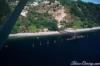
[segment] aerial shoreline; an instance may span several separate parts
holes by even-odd
[[[63,34],[67,35],[81,33],[92,32],[100,30],[100,27],[92,27],[94,28],[90,28],[78,29],[68,29],[61,31],[54,31],[44,32],[30,33],[21,33],[11,34],[10,33],[9,38],[13,38],[16,37],[14,38],[18,37],[16,38],[26,37],[30,37],[43,36],[48,36],[61,35],[65,35]]]

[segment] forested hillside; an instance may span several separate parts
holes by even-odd
[[[98,4],[99,5],[91,3],[87,3],[80,1],[75,3],[78,3],[76,7],[75,6],[71,8],[71,13],[78,17],[79,17],[79,18],[82,22],[82,23],[81,27],[84,28],[89,27],[100,26],[100,5]],[[78,7],[77,8],[77,6],[78,6]]]
[[[43,0],[30,0],[25,7],[18,19],[15,26],[12,31],[12,33],[25,32],[31,32],[50,31],[63,30],[69,28],[89,28],[97,26],[100,26],[100,4],[87,3],[80,0],[75,1],[73,0],[45,0],[47,1]],[[0,0],[0,26],[2,26],[3,21],[4,17],[8,15],[10,12],[11,11],[14,9],[15,5],[11,5],[11,3],[7,4],[7,1],[3,0]],[[16,0],[8,0],[8,2],[12,2],[14,4]]]

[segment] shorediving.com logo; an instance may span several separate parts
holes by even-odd
[[[100,66],[100,63],[94,62],[96,63],[92,62],[82,61],[83,62],[73,61],[69,64],[72,66],[86,66],[84,65],[89,66]]]

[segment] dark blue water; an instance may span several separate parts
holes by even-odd
[[[32,37],[17,39],[13,39],[9,40],[5,43],[5,47],[3,49],[0,53],[0,66],[70,66],[70,64],[72,61],[76,61],[80,62],[84,61],[91,62],[100,62],[100,31],[96,31],[94,32],[85,33],[81,34],[75,35],[70,35],[54,36],[37,37]],[[72,37],[74,36],[84,36],[82,37],[77,37],[73,39]]]

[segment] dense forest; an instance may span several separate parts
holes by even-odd
[[[74,15],[79,17],[81,22],[81,27],[84,28],[98,26],[100,26],[100,5],[99,4],[87,3],[80,1],[79,1],[77,5],[77,6],[72,7],[71,9],[71,13],[74,14]],[[81,9],[78,9],[79,7]],[[77,2],[76,1],[76,3],[77,3]],[[77,7],[78,5],[78,8]]]
[[[8,4],[5,0],[0,0],[0,28],[2,26],[4,18],[9,14],[11,10],[10,9],[9,5]]]
[[[72,22],[68,22],[62,21],[62,23],[63,27],[60,29],[73,28],[89,28],[97,26],[100,26],[100,4],[88,3],[84,2],[80,0],[75,1],[71,0],[58,0],[63,7],[64,5],[65,10],[67,14],[69,13],[70,15],[74,17],[75,18],[71,18],[72,20]],[[47,13],[47,12],[40,13],[35,10],[36,8],[35,8],[28,6],[29,8],[28,7],[28,12],[27,17],[24,17],[20,15],[17,21],[15,26],[14,27],[12,31],[12,33],[25,32],[32,32],[47,31],[54,31],[59,30],[58,26],[57,25],[58,22],[57,21],[53,16],[52,18],[52,15]],[[8,2],[4,0],[0,0],[0,28],[3,24],[3,21],[8,14],[13,10],[15,5],[11,5],[6,3]],[[50,0],[50,3],[49,4],[55,1],[56,0]],[[15,1],[10,0],[11,3],[11,1],[13,2]],[[30,3],[32,2],[34,1],[30,1]],[[38,8],[39,7],[41,6],[36,7]]]

